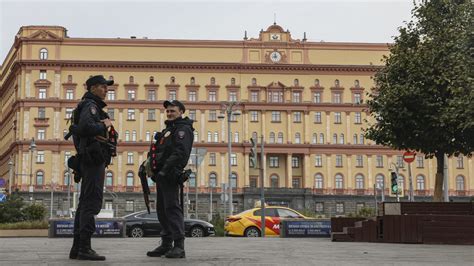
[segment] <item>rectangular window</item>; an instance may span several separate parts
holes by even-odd
[[[292,181],[292,187],[295,188],[300,188],[300,182],[301,184],[300,179],[301,178],[293,178]]]
[[[113,201],[110,200],[106,200],[104,206],[105,209],[108,210],[113,210]]]
[[[229,92],[229,101],[237,101],[237,92],[236,92],[232,91],[234,92]]]
[[[336,167],[343,167],[343,164],[342,155],[336,155]]]
[[[322,155],[315,155],[315,166],[318,167],[322,167],[323,164],[322,159]]]
[[[189,101],[197,101],[197,92],[195,91],[189,91],[188,98]]]
[[[136,93],[135,90],[128,90],[127,95],[128,100],[135,100]]]
[[[301,123],[302,117],[302,112],[294,112],[293,115],[293,122],[297,123]]]
[[[293,92],[293,97],[292,99],[293,103],[300,103],[301,101],[301,92]]]
[[[44,140],[45,138],[45,129],[38,129],[37,134],[37,139],[40,140]]]
[[[73,100],[74,98],[74,90],[70,89],[67,89],[66,91],[66,95],[65,95],[67,100]]]
[[[148,109],[148,120],[152,121],[156,120],[156,114],[155,109]]]
[[[47,78],[47,71],[45,70],[40,70],[39,77],[40,80],[46,80]]]
[[[126,212],[134,212],[134,201],[132,200],[126,200],[126,204],[125,209]]]
[[[377,155],[376,158],[376,167],[378,168],[382,168],[384,164],[383,163],[383,156],[381,155]]]
[[[463,163],[463,158],[462,156],[458,156],[457,159],[457,167],[458,169],[462,169],[464,168]]]
[[[360,112],[356,112],[354,118],[354,123],[357,124],[361,124],[361,114]]]
[[[334,123],[337,124],[341,124],[341,112],[335,112],[334,115]]]
[[[281,120],[281,113],[278,111],[272,111],[272,120],[270,121],[275,122],[280,122]]]
[[[403,156],[402,155],[398,155],[397,158],[397,166],[401,168],[405,167],[404,166]]]
[[[363,156],[361,155],[357,155],[356,158],[356,167],[363,167]]]
[[[155,101],[156,99],[156,90],[148,90],[147,97],[148,100],[151,101]]]
[[[176,90],[170,90],[169,93],[169,100],[176,100],[177,94]]]
[[[365,204],[363,203],[356,203],[356,211],[358,212],[365,207]]]
[[[417,166],[419,168],[423,168],[424,166],[424,157],[422,156],[416,156]]]
[[[209,113],[209,121],[217,121],[217,111],[215,110],[210,110]]]
[[[278,103],[282,103],[283,101],[283,92],[281,91],[269,91],[268,96],[269,94],[268,101],[271,102]]]
[[[279,166],[279,157],[271,156],[270,156],[269,160],[270,162],[270,166],[268,167],[273,168],[278,168]]]
[[[133,152],[128,152],[127,155],[127,164],[133,164]]]
[[[321,93],[319,92],[315,92],[313,95],[313,102],[316,103],[321,103]]]
[[[258,112],[256,111],[250,111],[251,122],[258,122]]]
[[[66,108],[65,113],[65,118],[69,119],[70,118],[72,117],[73,108]]]
[[[107,112],[110,119],[113,120],[114,120],[114,109],[112,108],[108,108]]]
[[[128,109],[127,114],[127,120],[135,120],[135,109]]]
[[[189,118],[194,121],[196,121],[196,110],[189,110]]]
[[[231,155],[231,165],[233,166],[237,166],[237,154],[233,153]]]
[[[45,112],[45,108],[43,107],[39,107],[38,110],[38,118],[41,119],[45,119],[46,117]]]
[[[216,164],[216,153],[210,153],[209,158],[209,165],[211,166],[215,166]]]
[[[217,100],[217,92],[215,91],[209,91],[209,101],[212,102],[216,102]]]
[[[354,93],[354,103],[356,104],[360,104],[361,102],[361,94],[359,93]]]
[[[259,100],[259,92],[257,91],[251,91],[251,96],[250,101],[253,102],[258,102]]]
[[[41,99],[46,99],[47,97],[46,92],[46,88],[39,88],[38,91],[38,98]]]
[[[115,90],[108,90],[107,95],[107,99],[110,100],[115,100],[116,96]]]
[[[333,93],[333,103],[339,104],[340,102],[341,104],[341,93],[335,92],[337,93]]]
[[[39,163],[44,163],[44,151],[37,151],[36,158],[36,162]]]
[[[336,213],[341,214],[345,213],[344,212],[344,203],[336,203]]]
[[[324,210],[324,203],[322,202],[316,202],[315,205],[315,211],[318,213],[322,213]]]
[[[299,157],[292,157],[292,168],[299,168],[300,166],[300,162]]]
[[[315,115],[314,119],[314,123],[318,123],[318,124],[322,123],[321,120],[322,122],[321,116],[321,112],[316,112]]]
[[[250,179],[249,186],[253,188],[256,188],[258,183],[257,180],[257,178],[255,177],[250,177]]]

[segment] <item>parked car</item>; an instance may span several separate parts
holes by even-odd
[[[126,227],[126,232],[127,236],[136,238],[140,237],[151,236],[160,236],[161,226],[157,218],[157,213],[152,211],[150,215],[145,209],[144,211],[137,212],[124,216]],[[184,219],[185,227],[185,235],[189,237],[204,237],[216,234],[215,233],[215,230],[212,224],[202,220],[194,219]]]
[[[244,211],[238,214],[226,218],[224,229],[226,235],[232,236],[259,237],[261,234],[261,208],[259,207]],[[265,236],[280,236],[280,222],[282,218],[301,219],[309,219],[309,218],[292,209],[278,206],[267,206],[265,209]]]

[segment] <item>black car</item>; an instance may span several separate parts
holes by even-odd
[[[149,215],[147,211],[142,211],[133,213],[123,217],[125,219],[126,227],[126,232],[127,236],[136,238],[140,237],[149,236],[159,236],[161,231],[161,226],[157,218],[157,213],[152,211]],[[212,224],[202,220],[194,219],[184,219],[185,227],[185,235],[189,237],[204,237],[216,234],[215,233],[214,227]]]

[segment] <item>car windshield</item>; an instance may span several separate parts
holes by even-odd
[[[278,213],[279,217],[284,218],[300,218],[301,216],[295,212],[287,209],[278,208]]]

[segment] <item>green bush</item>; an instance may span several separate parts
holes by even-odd
[[[211,218],[213,219],[209,222],[214,225],[215,233],[216,236],[224,236],[224,219],[219,216],[221,215],[217,214]]]
[[[363,207],[356,213],[350,213],[345,217],[363,218],[367,218],[376,216],[375,211],[375,209],[368,207]]]
[[[0,230],[4,230],[29,229],[48,229],[48,222],[43,220],[39,221],[27,221],[12,223],[6,223],[0,224]]]
[[[42,205],[37,204],[33,204],[28,206],[23,209],[24,214],[27,221],[35,221],[42,220],[45,218],[46,214],[46,208]]]
[[[16,193],[14,193],[8,197],[6,202],[0,203],[0,224],[21,222],[25,221],[29,221],[44,220],[47,212],[45,207],[42,205],[32,204],[34,205],[26,205],[22,198]]]

